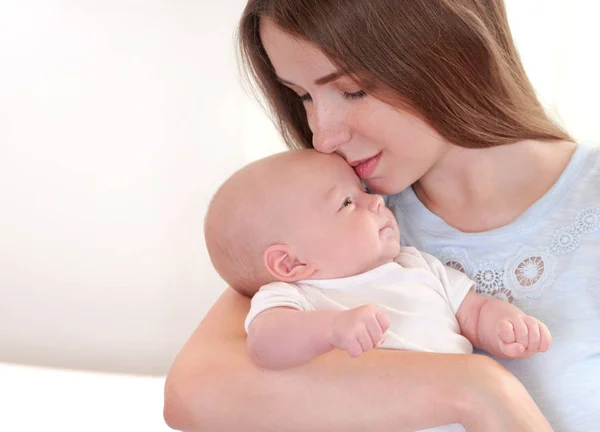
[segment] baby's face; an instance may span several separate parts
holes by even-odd
[[[293,177],[289,182],[292,186],[282,203],[287,221],[286,225],[293,227],[285,236],[297,251],[300,258],[313,264],[317,269],[312,279],[338,278],[350,276],[361,273],[393,260],[399,252],[400,233],[394,216],[385,205],[381,196],[368,194],[353,170],[339,155],[326,155],[318,154],[309,161],[305,161],[299,169],[289,175]]]

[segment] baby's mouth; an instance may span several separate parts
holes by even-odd
[[[393,222],[390,220],[389,220],[380,228],[379,232],[382,232],[387,231],[392,232],[393,230]]]

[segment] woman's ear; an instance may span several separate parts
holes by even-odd
[[[311,264],[302,262],[295,256],[291,247],[285,244],[275,244],[268,247],[265,251],[263,256],[265,267],[274,278],[280,281],[287,282],[294,282],[309,278],[315,272],[315,268]]]

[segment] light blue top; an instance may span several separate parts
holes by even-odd
[[[502,361],[523,383],[557,432],[587,432],[600,430],[600,147],[580,143],[566,169],[553,187],[516,220],[509,225],[483,233],[464,233],[450,226],[427,209],[418,199],[411,188],[399,194],[387,197],[388,205],[395,214],[400,227],[403,245],[411,245],[435,256],[445,263],[463,271],[477,282],[477,291],[511,301],[526,313],[544,321],[553,335],[553,345],[549,351],[526,360]]]

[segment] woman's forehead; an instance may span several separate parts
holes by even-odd
[[[261,20],[261,27],[260,31],[262,43],[279,78],[296,85],[302,85],[302,83],[295,81],[314,81],[323,76],[331,73],[337,70],[336,66],[316,47],[307,41],[297,38],[284,32],[271,21],[267,19]]]

